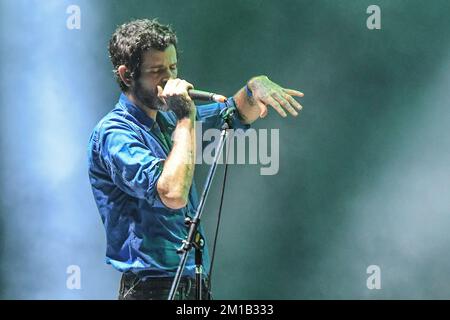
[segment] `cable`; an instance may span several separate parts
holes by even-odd
[[[230,141],[228,141],[227,144],[226,156],[224,172],[221,194],[220,204],[219,206],[217,222],[215,234],[213,245],[213,248],[211,256],[211,260],[209,276],[209,291],[212,292],[212,274],[215,255],[217,240],[218,236],[221,217],[223,202],[224,197],[224,193],[226,182],[228,166],[228,162],[229,152],[230,146],[229,148]],[[228,136],[228,140],[231,140],[230,136]]]

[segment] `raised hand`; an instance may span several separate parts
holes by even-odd
[[[305,95],[301,92],[293,89],[284,88],[273,82],[266,76],[259,76],[251,79],[248,83],[248,87],[252,94],[252,98],[259,108],[259,117],[264,118],[268,112],[267,106],[271,106],[283,117],[287,117],[287,112],[294,116],[298,116],[298,112],[303,108],[292,96],[302,97]]]

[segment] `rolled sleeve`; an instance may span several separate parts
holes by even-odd
[[[229,97],[231,98],[228,98],[228,103],[235,108],[235,112],[232,116],[232,121],[233,129],[241,129],[245,131],[251,127],[250,124],[247,124],[243,123],[243,120],[239,113],[239,111],[237,108],[233,97]],[[221,107],[221,110],[225,109],[228,106],[224,103],[220,103]]]
[[[197,120],[202,121],[203,129],[208,129],[212,128],[221,129],[224,122],[221,116],[221,112],[227,107],[227,103],[212,103],[214,104],[203,105],[197,107]],[[250,124],[244,124],[239,114],[237,107],[236,110],[232,116],[232,129],[239,129],[246,130],[250,128]],[[236,107],[234,99],[231,96],[228,100],[228,104],[232,106]]]
[[[134,131],[125,125],[116,125],[105,129],[101,139],[101,156],[114,184],[118,186],[122,191],[134,197],[146,200],[153,203],[157,194],[156,187],[157,182],[161,174],[164,160],[153,155],[151,151],[140,139],[139,135]]]

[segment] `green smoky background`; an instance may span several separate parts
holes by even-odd
[[[104,263],[105,235],[91,192],[87,174],[87,140],[97,121],[113,107],[119,95],[119,89],[113,77],[107,51],[108,40],[117,25],[135,18],[158,18],[160,22],[170,24],[177,32],[180,50],[179,63],[180,76],[202,89],[232,95],[252,77],[263,74],[283,86],[300,90],[306,94],[299,100],[304,107],[299,117],[281,118],[272,108],[267,117],[253,124],[256,129],[279,129],[279,172],[275,175],[260,175],[261,165],[230,165],[213,274],[214,299],[450,299],[450,135],[450,36],[450,1],[387,0],[205,1],[112,1],[0,0],[1,113],[0,139],[0,298],[5,299],[116,299],[120,274]],[[220,165],[205,208],[203,221],[211,247],[216,223],[223,169]],[[66,27],[68,5],[78,5],[81,11],[81,29],[72,31]],[[381,10],[381,30],[369,30],[366,25],[369,5],[378,5]],[[72,265],[80,266],[81,289],[67,289],[67,268]],[[369,289],[367,268],[373,264],[380,268],[381,289]],[[200,192],[209,166],[203,164],[196,168],[196,180]]]

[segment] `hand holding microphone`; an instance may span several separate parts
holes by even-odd
[[[222,102],[228,101],[226,97],[218,94],[193,89],[193,85],[185,80],[177,79],[169,79],[163,89],[161,86],[157,86],[158,96],[167,105],[169,110],[173,111],[176,115],[178,119],[181,119],[189,116],[191,112],[196,110],[195,104],[191,101],[194,100]]]
[[[186,118],[190,116],[195,116],[196,108],[188,93],[188,90],[193,88],[192,84],[184,80],[178,79],[169,79],[165,85],[164,89],[158,85],[157,87],[158,93],[158,97],[165,103],[169,110],[173,111],[179,120]]]

